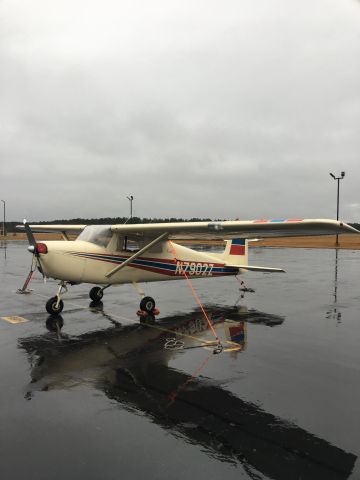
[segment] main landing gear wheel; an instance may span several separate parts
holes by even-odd
[[[99,302],[103,297],[103,292],[102,288],[98,287],[94,287],[90,290],[89,294],[90,298],[95,302]]]
[[[148,296],[147,296],[143,298],[140,303],[140,309],[149,313],[152,313],[155,308],[155,301],[152,297]]]
[[[46,304],[46,309],[49,314],[54,315],[60,314],[62,312],[64,305],[63,301],[61,299],[58,303],[58,297],[56,296],[49,299]]]

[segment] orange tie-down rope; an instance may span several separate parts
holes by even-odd
[[[218,336],[205,310],[196,291],[195,290],[186,272],[181,265],[181,261],[180,263],[180,272],[184,275],[193,294],[203,313],[215,338],[218,343],[217,347],[214,349],[214,353],[220,353],[223,349],[222,345]],[[170,249],[173,253],[175,262],[177,262],[176,253],[176,252],[175,248],[173,244],[169,239],[168,241]]]

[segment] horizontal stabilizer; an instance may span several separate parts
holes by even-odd
[[[266,267],[259,266],[243,265],[232,265],[227,263],[226,266],[234,268],[237,268],[250,271],[269,272],[274,272],[272,273],[281,272],[285,272],[285,270],[280,268]]]

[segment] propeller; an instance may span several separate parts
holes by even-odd
[[[37,251],[37,247],[36,243],[37,243],[30,227],[25,218],[23,221],[25,232],[27,236],[29,244],[28,250],[32,253],[38,258],[39,258],[39,252]]]
[[[30,271],[27,277],[23,286],[17,290],[17,293],[23,294],[32,292],[27,288],[32,278],[36,268],[37,267],[44,277],[41,267],[39,255],[37,248],[36,241],[30,227],[25,219],[23,221],[24,228],[29,242],[28,250],[33,254],[32,259]]]
[[[45,245],[40,243],[40,244],[37,243],[34,236],[30,226],[24,218],[23,222],[24,226],[25,232],[27,236],[29,244],[28,249],[28,251],[32,253],[33,255],[33,259],[35,259],[35,263],[43,277],[44,281],[45,280],[45,276],[43,272],[42,266],[40,260],[40,256],[39,247],[43,247],[47,250]],[[46,252],[42,252],[40,253],[44,253]]]

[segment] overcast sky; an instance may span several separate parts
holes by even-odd
[[[347,172],[341,183],[341,219],[360,222],[360,2],[356,0],[10,0],[0,0],[0,198],[6,200],[7,220],[42,220],[126,216],[129,212],[128,195],[134,195],[134,214],[141,217],[280,218],[336,218],[336,183],[328,174]]]

